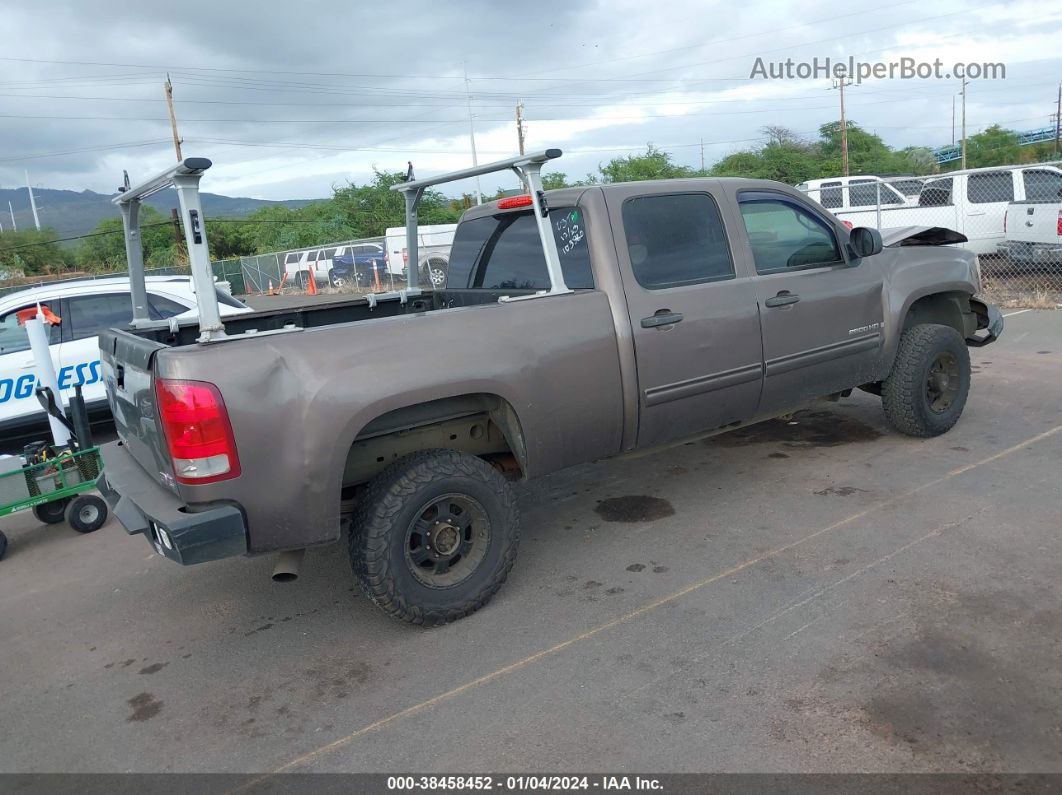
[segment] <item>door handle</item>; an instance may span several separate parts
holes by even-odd
[[[765,300],[766,307],[776,307],[794,304],[801,299],[798,295],[789,293],[788,291],[781,291],[775,296]]]
[[[667,310],[660,310],[652,316],[641,319],[641,326],[644,328],[651,328],[672,325],[682,321],[684,316],[680,313],[674,312]]]

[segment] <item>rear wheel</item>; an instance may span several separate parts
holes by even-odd
[[[921,324],[906,330],[901,337],[892,372],[882,385],[882,399],[886,418],[895,429],[912,436],[931,437],[944,433],[954,426],[963,412],[970,386],[971,369],[968,349],[962,336],[952,327],[935,324]]]
[[[41,523],[48,524],[56,524],[64,521],[66,509],[70,501],[69,497],[37,505],[33,507],[33,514]]]
[[[367,597],[393,617],[414,624],[433,626],[464,617],[484,606],[504,582],[514,562],[519,538],[519,520],[512,488],[499,472],[480,458],[452,450],[431,450],[412,454],[394,463],[374,479],[354,512],[350,537],[350,554],[354,573]]]
[[[300,290],[304,290],[308,288],[309,278],[307,272],[303,271],[299,271],[296,276],[296,284]]]
[[[68,508],[66,516],[68,524],[79,533],[90,533],[100,528],[106,521],[108,514],[108,507],[106,502],[99,496],[87,494],[82,494],[72,499]]]
[[[330,269],[328,273],[328,277],[329,283],[332,288],[339,288],[344,285],[345,281],[342,277],[336,275],[335,271]]]

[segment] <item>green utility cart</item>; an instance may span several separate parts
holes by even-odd
[[[102,469],[102,463],[98,446],[78,451],[65,448],[42,460],[0,474],[0,517],[31,508],[37,519],[46,524],[55,524],[66,520],[73,529],[82,533],[94,532],[107,520],[108,510],[106,502],[97,495],[85,493],[95,488]],[[0,559],[7,552],[7,537],[0,531]]]

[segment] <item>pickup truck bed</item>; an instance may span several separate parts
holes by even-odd
[[[105,449],[107,497],[130,533],[144,533],[161,554],[186,564],[238,554],[300,549],[338,540],[349,516],[352,567],[365,592],[393,616],[416,623],[441,623],[477,610],[501,586],[514,558],[520,527],[508,479],[529,478],[622,452],[743,426],[858,387],[881,394],[887,418],[902,432],[929,437],[949,429],[961,415],[971,377],[966,346],[991,343],[1003,329],[998,311],[977,299],[978,277],[973,254],[948,245],[962,236],[918,228],[883,237],[874,230],[848,230],[828,212],[794,189],[767,181],[694,179],[549,191],[549,216],[568,290],[551,291],[531,208],[490,204],[467,211],[456,233],[446,289],[283,311],[255,313],[225,321],[226,339],[199,345],[195,328],[108,331],[100,337],[104,376],[121,441]]]

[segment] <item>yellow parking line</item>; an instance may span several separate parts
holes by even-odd
[[[581,633],[428,699],[389,715],[336,740],[301,755],[265,774],[252,780],[233,791],[238,792],[252,787],[270,776],[304,766],[368,734],[505,676],[619,625],[626,623],[705,587],[786,552],[891,505],[979,467],[986,465],[1052,436],[1062,430],[1061,424],[992,455],[952,470],[938,478],[884,500],[789,543],[773,549],[641,606]]]

